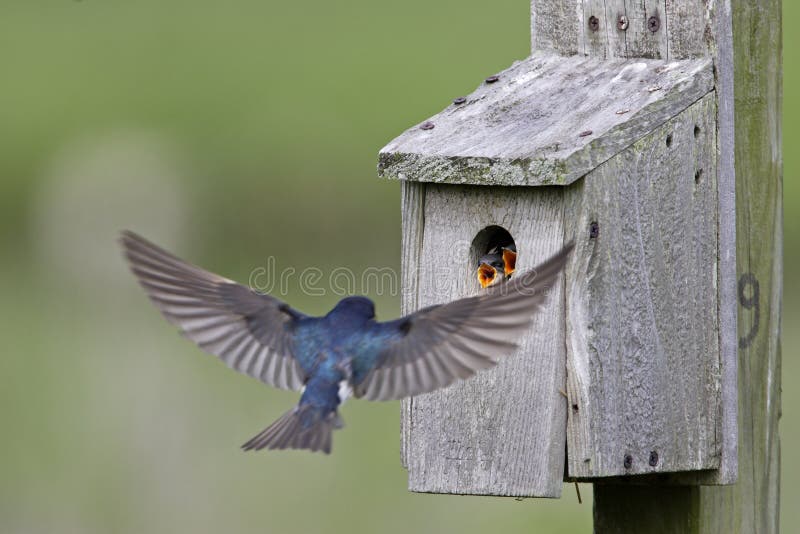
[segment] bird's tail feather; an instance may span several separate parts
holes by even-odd
[[[332,450],[332,429],[341,427],[341,421],[336,413],[322,414],[308,406],[296,407],[286,413],[265,429],[242,446],[243,450],[280,449],[307,449],[313,452],[321,451],[327,454]]]

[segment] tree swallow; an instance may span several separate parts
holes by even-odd
[[[482,288],[487,288],[511,277],[515,270],[517,252],[514,243],[510,243],[502,246],[495,246],[479,259],[477,273],[478,280]]]
[[[540,309],[573,248],[572,243],[533,270],[480,295],[424,308],[403,318],[386,322],[376,322],[373,301],[361,296],[343,298],[325,317],[309,317],[275,298],[189,264],[132,232],[124,231],[120,241],[133,274],[166,319],[203,350],[222,359],[229,367],[277,388],[301,391],[300,403],[241,447],[246,450],[275,449],[305,449],[330,453],[333,429],[343,426],[337,408],[351,395],[371,400],[392,400],[434,391],[496,364],[501,357],[513,354],[518,338],[528,329],[536,311]]]

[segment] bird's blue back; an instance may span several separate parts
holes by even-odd
[[[353,384],[359,384],[378,363],[387,342],[400,335],[400,331],[391,323],[379,323],[374,320],[374,304],[366,297],[350,297],[340,301],[335,308],[324,317],[304,317],[297,322],[294,328],[294,355],[309,378],[300,404],[309,403],[321,408],[336,409],[340,402],[339,390],[341,381],[347,380]]]

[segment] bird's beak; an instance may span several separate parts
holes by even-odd
[[[505,248],[502,251],[504,266],[504,272],[506,276],[510,276],[515,270],[516,259],[517,257],[517,253],[509,249]]]
[[[490,265],[482,262],[478,268],[478,279],[481,285],[484,289],[491,285],[495,282],[497,275],[497,270]]]

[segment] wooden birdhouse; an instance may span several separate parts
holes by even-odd
[[[730,15],[693,0],[645,3],[648,8],[625,8],[632,3],[570,0],[532,1],[533,55],[480,82],[474,91],[390,142],[379,154],[379,175],[402,181],[404,312],[482,292],[476,272],[479,258],[496,246],[515,245],[517,271],[529,270],[573,239],[576,245],[565,273],[515,354],[491,370],[449,388],[405,401],[402,410],[402,454],[413,492],[559,497],[564,480],[588,481],[662,473],[660,484],[730,484],[737,478],[736,300]]]

